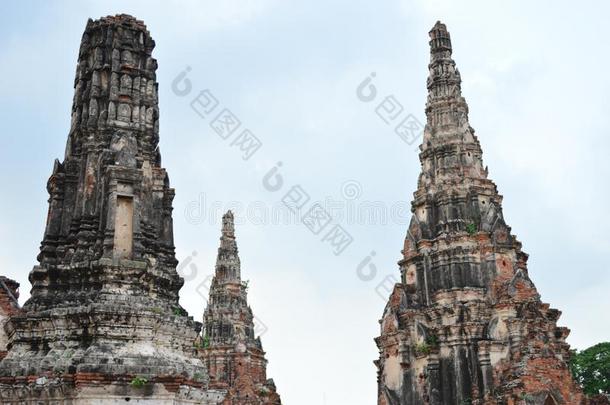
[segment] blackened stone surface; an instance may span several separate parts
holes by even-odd
[[[8,321],[9,351],[0,366],[2,400],[8,403],[18,391],[27,396],[39,391],[59,400],[64,396],[79,397],[71,389],[94,384],[108,396],[125,395],[134,377],[146,380],[150,389],[132,392],[131,396],[177,395],[182,392],[181,402],[196,398],[204,403],[213,403],[215,396],[206,396],[207,371],[195,354],[194,344],[201,327],[180,306],[178,293],[184,282],[177,273],[173,239],[172,204],[174,193],[165,170],[160,166],[158,97],[156,77],[157,61],[151,56],[155,44],[143,22],[127,15],[118,15],[88,21],[81,43],[76,71],[71,125],[63,163],[56,160],[47,187],[50,195],[48,217],[37,265],[30,273],[31,297],[25,304],[22,312]],[[37,391],[17,384],[38,382]],[[47,381],[53,381],[58,390],[52,390]],[[186,395],[182,386],[188,386]]]

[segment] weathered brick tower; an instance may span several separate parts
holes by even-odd
[[[483,165],[480,145],[468,121],[468,107],[461,93],[461,78],[453,60],[450,37],[444,24],[438,22],[430,32],[431,59],[427,87],[429,92],[426,107],[427,122],[420,154],[422,169],[412,204],[413,215],[404,243],[403,258],[399,263],[402,279],[392,293],[381,320],[381,336],[376,339],[380,352],[378,367],[378,405],[398,405],[525,404],[529,405],[582,404],[583,396],[572,380],[566,364],[570,349],[565,340],[570,330],[556,325],[560,312],[543,303],[528,275],[527,256],[502,216],[501,197]]]
[[[200,353],[209,371],[211,388],[229,391],[224,405],[282,405],[273,380],[266,377],[266,367],[267,363],[260,338],[255,336],[253,314],[247,302],[247,283],[241,280],[241,268],[235,236],[233,215],[230,210],[223,217],[222,232],[215,271],[210,290],[208,305],[204,313],[204,329]]]
[[[136,402],[153,404],[220,403],[224,395],[206,390],[208,377],[204,365],[196,356],[194,344],[201,326],[190,318],[178,303],[178,293],[184,282],[176,272],[172,224],[172,202],[174,195],[166,171],[162,168],[158,144],[159,117],[156,75],[157,63],[151,54],[155,44],[143,23],[126,14],[88,22],[81,42],[76,73],[71,127],[63,163],[56,161],[47,187],[50,195],[48,219],[37,264],[30,273],[31,296],[20,313],[8,321],[9,352],[0,365],[0,399],[2,403],[38,403],[47,401],[58,404],[112,404],[132,399]]]

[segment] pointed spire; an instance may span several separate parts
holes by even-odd
[[[241,268],[235,236],[234,214],[229,210],[222,218],[222,229],[215,274],[210,287],[209,297],[203,317],[204,332],[202,338],[203,348],[198,351],[205,363],[209,365],[210,381],[210,388],[226,390],[232,404],[250,404],[281,405],[281,401],[273,382],[267,379],[266,374],[267,362],[260,338],[254,324],[254,314],[247,301],[248,281],[241,282]]]
[[[439,231],[465,231],[466,224],[479,223],[463,206],[448,212],[446,207],[431,215],[433,209],[429,202],[447,195],[469,201],[476,194],[480,193],[481,181],[487,181],[487,172],[483,163],[481,147],[468,118],[468,106],[461,92],[461,76],[452,57],[452,47],[450,35],[445,25],[438,21],[430,31],[430,51],[429,76],[427,81],[428,95],[426,106],[427,124],[425,128],[420,157],[422,171],[418,181],[418,189],[413,205],[413,212],[418,214],[415,218],[420,222],[421,232],[428,237],[435,237]],[[490,182],[487,198],[498,193]],[[460,189],[454,187],[458,182],[466,186]],[[470,188],[473,183],[478,183],[477,188]],[[458,222],[462,225],[453,228]]]
[[[429,74],[427,86],[429,92],[426,107],[426,112],[428,119],[428,124],[433,127],[450,126],[455,127],[467,123],[468,106],[461,94],[461,76],[452,57],[452,47],[450,35],[445,25],[438,20],[429,33],[430,39],[429,43],[431,56],[429,67]]]
[[[436,23],[429,33],[430,38],[431,38],[429,43],[431,48],[431,55],[439,54],[443,52],[449,52],[450,55],[452,50],[450,35],[447,30],[446,25],[438,21]]]
[[[235,229],[234,224],[234,216],[231,210],[230,210],[223,216],[222,221],[222,235],[225,236],[234,238],[234,233]]]
[[[222,229],[216,265],[216,282],[228,282],[241,283],[241,275],[240,260],[238,254],[238,250],[235,237],[234,215],[230,210],[222,217]]]

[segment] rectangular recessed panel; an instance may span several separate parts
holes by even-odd
[[[130,197],[123,197],[119,196],[117,199],[117,206],[115,218],[114,253],[115,257],[124,258],[130,258],[132,253],[133,241],[133,199]]]

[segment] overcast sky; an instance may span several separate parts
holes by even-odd
[[[376,402],[375,342],[386,293],[383,281],[399,274],[397,265],[409,218],[408,210],[419,171],[418,153],[375,114],[375,107],[384,97],[393,95],[410,115],[424,123],[429,30],[439,18],[448,25],[454,47],[454,56],[463,78],[463,93],[470,107],[470,122],[479,137],[491,178],[504,196],[504,216],[530,256],[528,269],[544,300],[564,312],[559,323],[572,329],[568,342],[581,349],[610,338],[608,257],[610,250],[608,205],[610,57],[607,51],[608,5],[602,1],[536,1],[374,1],[222,1],[183,1],[18,2],[2,4],[0,16],[0,120],[2,127],[0,158],[0,272],[21,282],[21,302],[28,298],[30,286],[26,276],[35,263],[47,213],[46,183],[55,158],[62,158],[69,127],[75,65],[80,41],[87,19],[125,12],[144,20],[157,44],[154,55],[159,60],[161,152],[177,197],[174,202],[175,243],[188,280],[181,293],[181,302],[194,317],[201,321],[207,277],[212,274],[220,232],[220,216],[227,208],[235,208],[243,277],[250,280],[249,300],[257,318],[269,362],[268,371],[287,405],[369,405]],[[201,118],[189,104],[205,88],[241,121],[263,144],[247,161],[231,139],[224,140],[210,128],[211,117]],[[332,213],[332,224],[317,235],[289,215],[281,199],[297,184],[310,198],[307,208],[321,200]],[[341,225],[354,240],[338,257],[324,236],[333,225]],[[356,87],[374,71],[377,99],[366,103],[356,96]],[[189,66],[190,94],[180,95],[172,90],[172,81]],[[357,217],[363,208],[374,206],[383,215],[370,219]],[[358,273],[358,265],[368,258],[378,273]],[[277,191],[275,175],[263,180],[274,166],[283,182]]]

